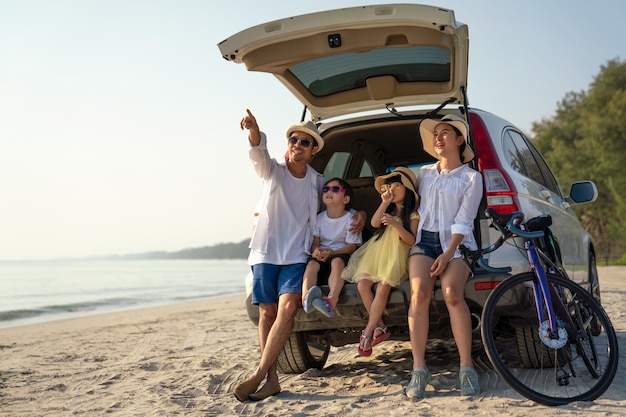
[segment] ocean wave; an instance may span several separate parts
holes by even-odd
[[[139,300],[123,298],[115,298],[113,299],[101,300],[75,303],[51,305],[37,308],[25,309],[20,309],[5,311],[0,311],[0,322],[5,321],[33,318],[38,316],[62,313],[75,313],[95,311],[99,308],[116,306],[118,307],[129,306],[137,304]]]
[[[223,291],[216,293],[188,296],[175,296],[170,299],[153,300],[130,298],[117,298],[94,301],[53,305],[36,308],[0,311],[0,325],[4,322],[27,319],[31,319],[43,316],[52,316],[69,313],[76,316],[84,315],[85,313],[96,312],[103,310],[121,310],[132,307],[140,307],[158,304],[163,304],[176,303],[238,294],[243,292],[243,286],[240,288]]]
[[[68,262],[0,264],[0,316],[0,327],[7,327],[130,309],[176,303],[235,294],[245,292],[244,277],[250,271],[246,261],[178,261],[132,261]]]

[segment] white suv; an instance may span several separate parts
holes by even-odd
[[[527,219],[549,213],[553,220],[552,230],[559,240],[563,263],[571,278],[600,298],[593,243],[570,206],[595,200],[597,192],[594,184],[588,181],[573,183],[566,197],[543,158],[520,129],[491,113],[468,107],[467,100],[468,26],[456,21],[453,10],[414,4],[390,4],[340,9],[287,18],[256,26],[235,34],[218,45],[223,57],[229,61],[245,64],[248,70],[272,73],[303,103],[325,140],[325,147],[310,164],[326,177],[344,177],[354,188],[353,207],[364,210],[371,216],[381,199],[373,185],[374,178],[399,166],[415,168],[435,161],[423,150],[418,127],[421,120],[453,113],[465,118],[470,124],[470,141],[477,156],[470,164],[484,175],[484,198],[475,223],[475,234],[480,246],[490,245],[498,236],[484,216],[484,209],[490,207],[501,213],[524,212]],[[329,319],[317,313],[298,311],[293,332],[279,359],[279,366],[283,372],[303,372],[310,367],[323,368],[331,347],[356,343],[367,322],[367,314],[355,286],[347,283],[336,307],[336,316]],[[482,307],[491,289],[508,275],[490,273],[479,268],[467,282],[465,295],[473,316],[477,340]],[[410,298],[410,284],[406,281],[391,292],[384,317],[395,340],[408,340],[407,312]],[[440,289],[436,286],[431,308],[430,334],[434,338],[450,338],[448,316]],[[489,264],[498,267],[510,266],[513,274],[529,269],[525,254],[514,247],[505,245],[490,255]],[[248,314],[258,324],[258,311],[247,299]]]

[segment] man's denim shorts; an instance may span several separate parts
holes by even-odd
[[[277,304],[279,296],[286,293],[301,293],[304,273],[306,267],[306,263],[302,263],[287,265],[262,264],[257,264],[252,266],[253,277],[252,288],[252,303],[256,305],[261,304]]]
[[[412,246],[409,251],[409,256],[420,255],[424,255],[429,257],[433,259],[433,260],[443,253],[443,251],[439,237],[439,233],[422,230],[421,235],[420,242]]]

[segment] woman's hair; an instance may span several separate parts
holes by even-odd
[[[330,179],[326,181],[324,185],[328,185],[330,183],[334,181],[338,182],[346,191],[346,195],[350,197],[350,200],[348,204],[346,204],[346,208],[350,208],[351,206],[354,195],[353,190],[349,183],[345,180],[341,178],[336,177]]]
[[[461,132],[461,131],[454,126],[453,125],[449,125],[453,128],[458,138],[459,136],[463,137],[464,141],[462,143],[460,147],[460,158],[461,162],[465,162],[464,159],[464,154],[463,154],[467,145],[466,144],[466,139]]]
[[[403,227],[407,230],[411,230],[410,225],[410,218],[411,214],[415,211],[416,207],[416,195],[409,189],[403,185],[406,190],[404,198],[402,203],[400,215]],[[377,239],[383,234],[386,228],[386,224],[381,224],[381,226],[375,231],[373,236]],[[396,203],[392,203],[387,207],[386,213],[392,213],[396,207]]]

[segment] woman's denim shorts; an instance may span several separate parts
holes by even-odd
[[[438,232],[433,232],[422,230],[421,235],[420,241],[411,247],[409,251],[409,256],[420,255],[424,255],[429,257],[435,259],[443,253],[441,243]]]

